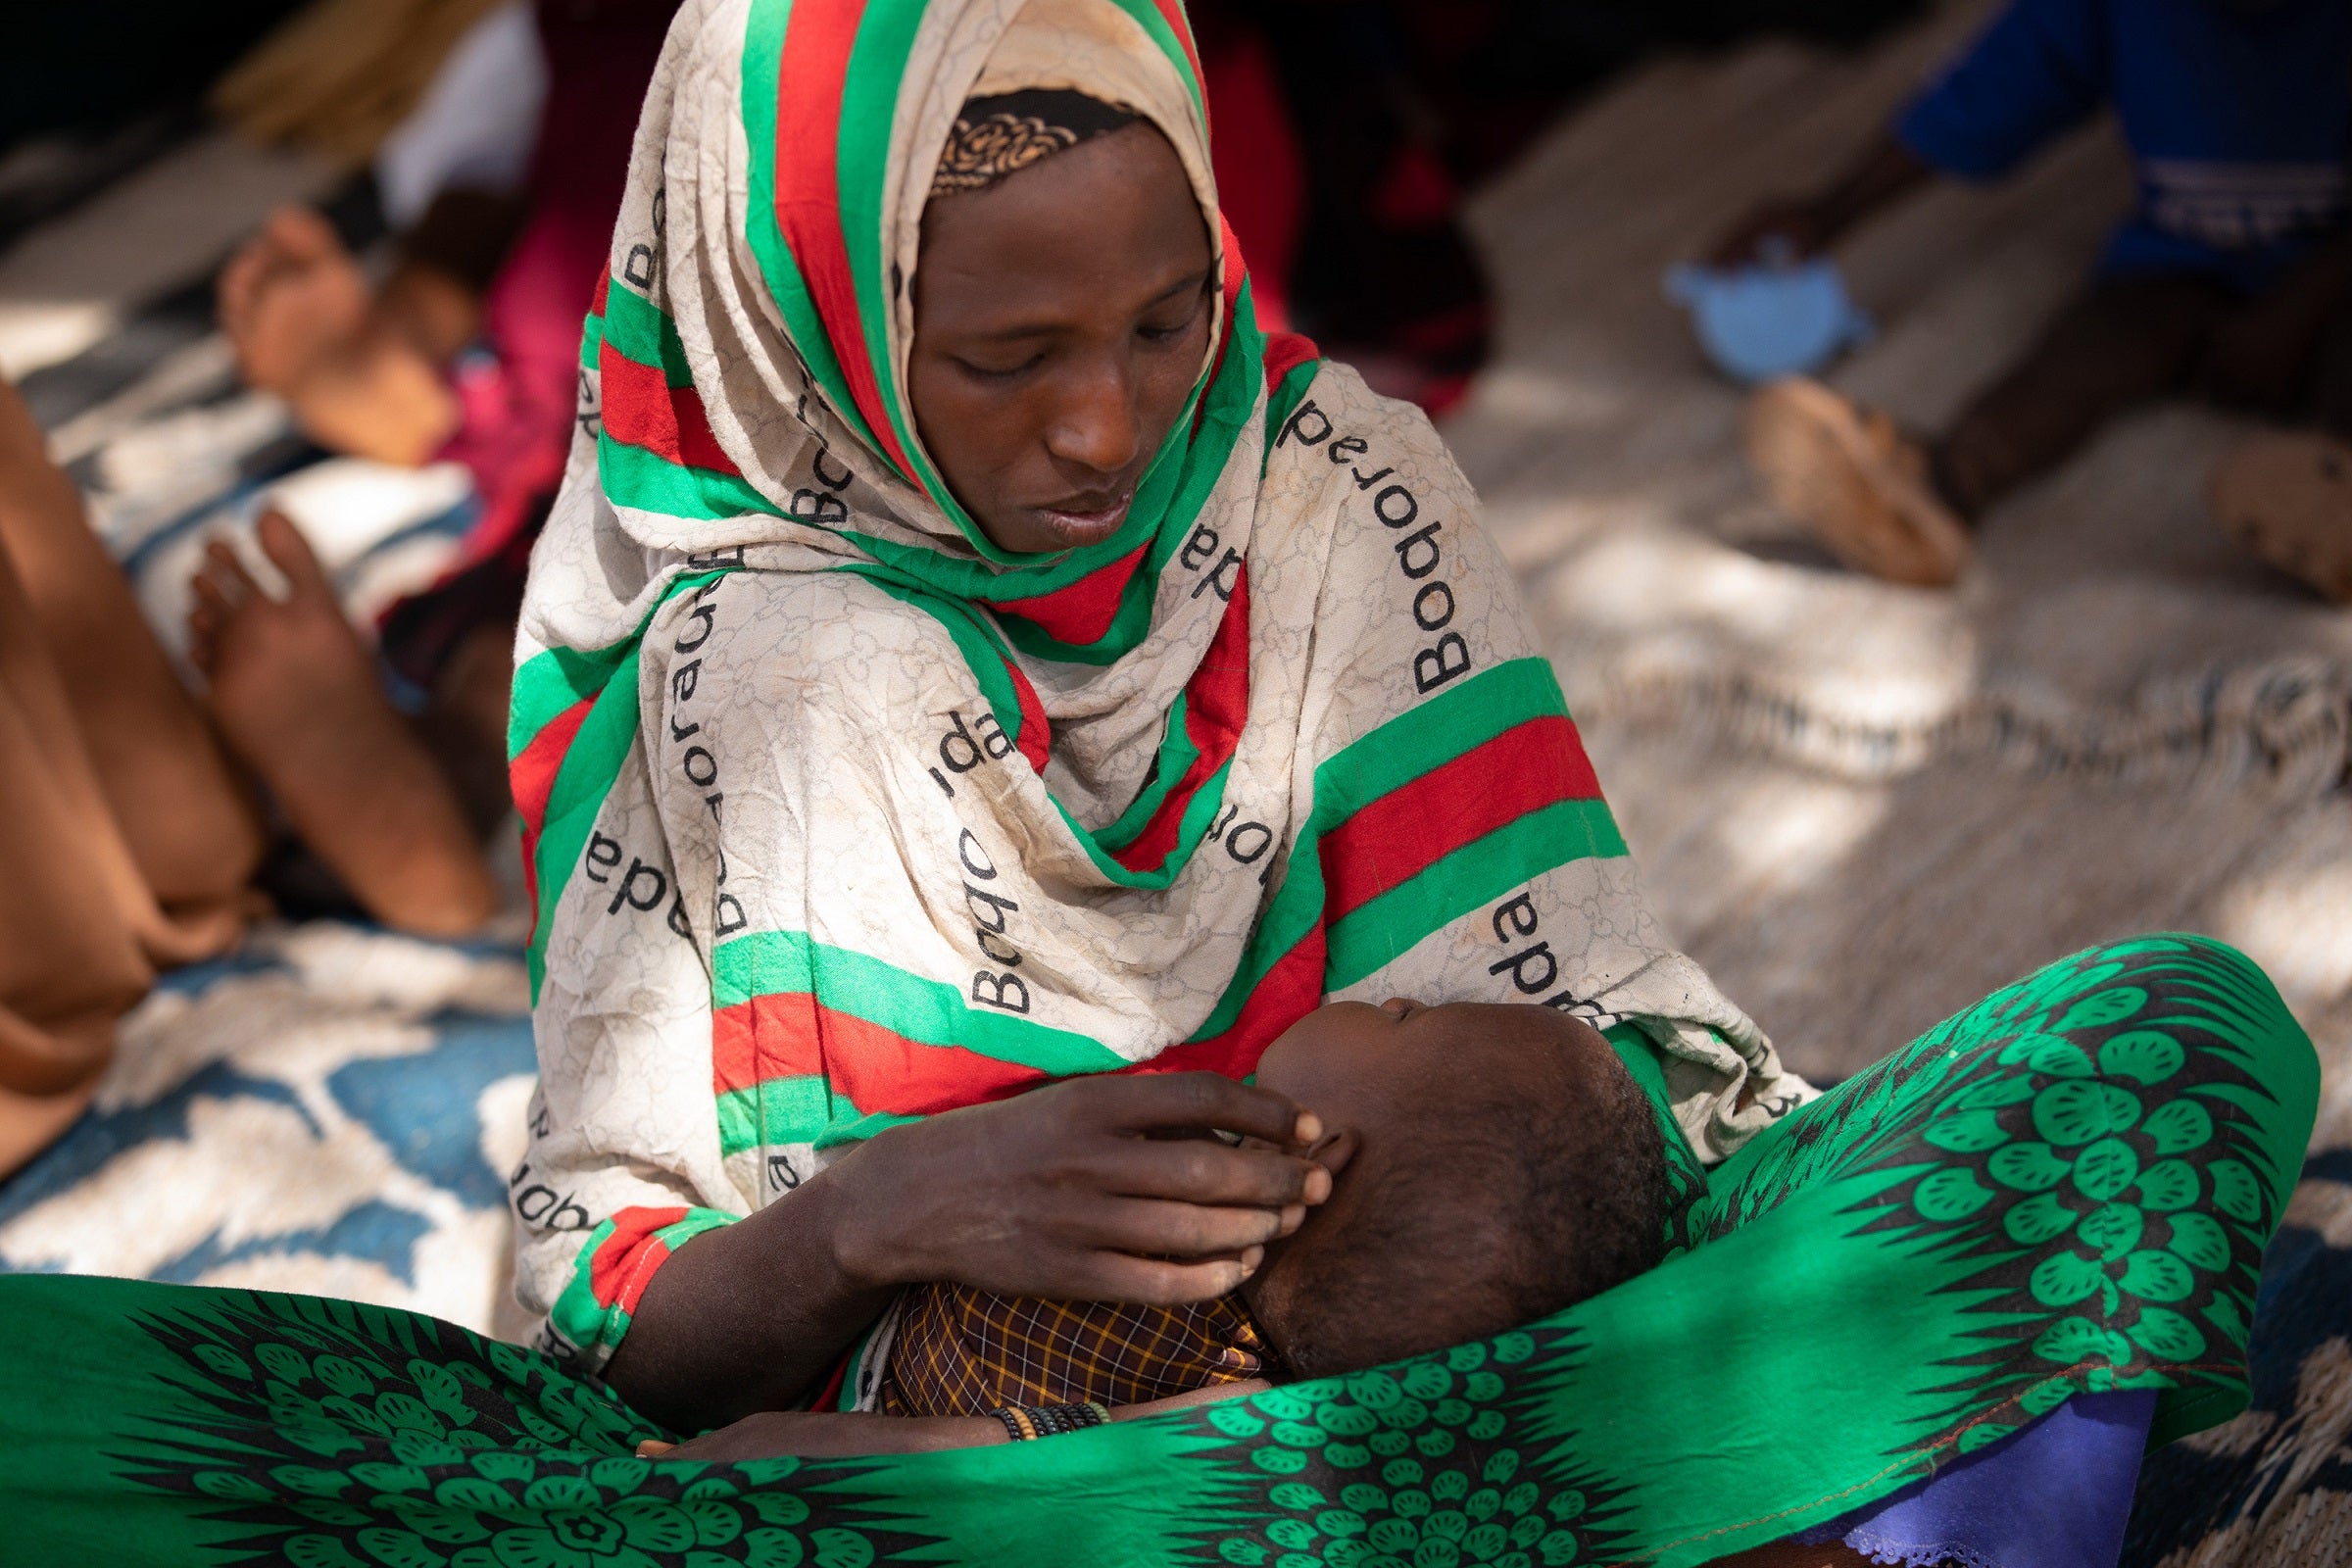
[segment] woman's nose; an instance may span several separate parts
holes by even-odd
[[[1137,455],[1141,437],[1130,377],[1115,368],[1105,368],[1076,380],[1063,395],[1045,436],[1049,451],[1057,460],[1102,473],[1114,473],[1128,466]]]

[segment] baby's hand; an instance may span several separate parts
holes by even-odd
[[[638,1457],[731,1462],[777,1457],[835,1457],[935,1451],[1009,1441],[1004,1426],[994,1417],[897,1417],[858,1412],[762,1412],[675,1446],[650,1441],[638,1445]]]

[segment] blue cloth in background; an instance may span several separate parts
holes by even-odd
[[[2203,271],[2250,294],[2268,286],[2315,235],[2340,220],[2347,206],[2346,154],[2352,150],[2352,0],[2013,0],[1977,42],[1900,115],[1895,133],[1921,159],[1949,174],[1977,180],[2002,176],[2053,137],[2112,105],[2135,163],[2139,207],[2112,238],[2100,270],[2105,274]]]
[[[2153,1389],[2078,1395],[2044,1416],[1995,1444],[1954,1460],[1930,1479],[1793,1539],[1806,1545],[1840,1542],[1875,1562],[1926,1568],[1948,1559],[1967,1568],[2115,1568],[2125,1538],[2156,1400]]]

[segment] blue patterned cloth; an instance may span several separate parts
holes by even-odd
[[[123,1024],[118,1054],[89,1112],[0,1188],[0,1271],[97,1272],[181,1282],[248,1285],[351,1297],[423,1310],[489,1330],[507,1309],[506,1173],[518,1154],[535,1061],[517,956],[511,949],[452,947],[324,922],[261,930],[238,956],[172,973]]]

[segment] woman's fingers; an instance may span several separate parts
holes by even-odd
[[[1070,1090],[1116,1131],[1136,1134],[1163,1130],[1223,1130],[1284,1146],[1304,1146],[1322,1135],[1321,1120],[1284,1096],[1210,1071],[1092,1078],[1072,1082]]]
[[[1188,1304],[1231,1294],[1248,1278],[1250,1270],[1239,1257],[1182,1261],[1145,1257],[1114,1251],[1099,1251],[1075,1260],[1069,1272],[1075,1287],[1065,1298],[1166,1306]]]
[[[1295,1204],[1321,1202],[1330,1193],[1330,1175],[1319,1163],[1304,1156],[1262,1148],[1233,1147],[1208,1139],[1173,1140],[1121,1139],[1112,1143],[1089,1162],[1102,1192],[1131,1198],[1164,1200],[1193,1204],[1244,1206],[1272,1210]]]
[[[1162,1256],[1188,1262],[1240,1256],[1247,1249],[1258,1248],[1282,1235],[1283,1212],[1268,1208],[1220,1206],[1141,1199],[1108,1199],[1086,1204],[1058,1228],[1067,1240],[1087,1249]]]

